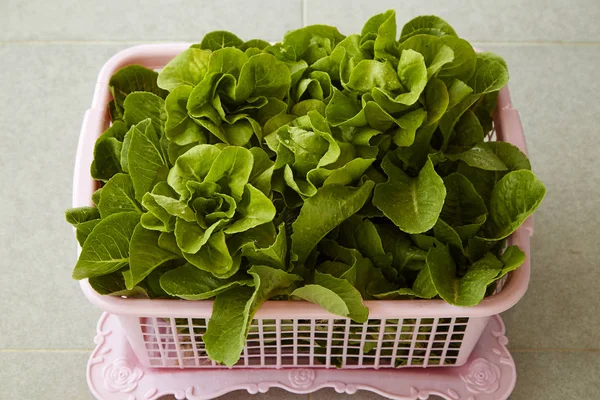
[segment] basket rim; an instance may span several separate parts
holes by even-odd
[[[126,65],[139,64],[152,69],[162,68],[166,63],[193,43],[162,43],[137,45],[118,52],[105,63],[97,77],[91,108],[87,110],[84,116],[77,149],[74,172],[72,207],[92,206],[91,196],[96,185],[89,171],[92,160],[95,140],[103,132],[108,120],[108,103],[111,98],[108,83],[113,73]],[[526,292],[530,277],[530,237],[533,232],[533,220],[531,216],[508,240],[509,244],[517,245],[527,254],[523,265],[509,274],[503,289],[497,294],[485,298],[478,305],[470,307],[453,306],[441,299],[431,300],[416,299],[410,300],[364,300],[369,310],[369,319],[376,319],[460,317],[486,317],[505,311],[515,305]],[[90,285],[86,278],[80,282],[81,289],[90,302],[107,312],[123,316],[158,316],[206,318],[212,314],[212,300],[195,301],[174,299],[128,299],[99,294]],[[255,316],[260,319],[347,319],[327,312],[318,305],[303,301],[284,301],[268,300],[260,307]],[[512,108],[509,90],[506,86],[500,91],[494,119],[497,139],[514,144],[527,154],[524,136],[517,109]],[[82,250],[78,244],[78,255]]]

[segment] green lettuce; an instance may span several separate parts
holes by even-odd
[[[176,218],[174,231],[177,243],[185,259],[190,263],[219,277],[229,277],[238,271],[241,260],[240,253],[229,244],[237,235],[273,220],[276,210],[269,198],[249,182],[254,160],[253,153],[243,147],[229,146],[222,149],[212,145],[197,145],[178,158],[176,163],[169,173],[167,182],[176,193],[175,197],[159,198],[165,201],[163,209]]]
[[[282,174],[286,185],[305,198],[315,195],[318,189],[324,186],[334,184],[348,185],[356,182],[370,166],[375,159],[359,157],[357,150],[353,144],[345,141],[336,139],[324,116],[315,111],[309,111],[306,116],[300,117],[291,123],[280,128],[266,140],[271,150],[275,151],[277,156],[274,168],[278,170],[283,169]]]
[[[546,189],[533,172],[527,156],[512,144],[492,140],[498,92],[508,83],[508,65],[499,55],[477,51],[445,21],[435,16],[419,16],[398,28],[395,11],[389,10],[368,19],[360,32],[344,36],[334,26],[314,25],[288,32],[280,42],[272,44],[259,39],[245,40],[228,31],[213,31],[171,60],[158,72],[139,65],[127,65],[112,76],[108,84],[112,98],[106,106],[112,122],[95,143],[90,173],[99,186],[92,196],[93,206],[66,210],[66,220],[73,225],[82,251],[73,271],[74,279],[87,279],[97,293],[128,298],[214,300],[213,311],[206,330],[195,339],[213,361],[230,366],[237,363],[253,325],[254,315],[265,301],[310,301],[332,314],[363,324],[370,316],[364,300],[440,299],[455,306],[471,307],[496,291],[497,282],[524,263],[528,255],[506,241],[539,208]],[[340,364],[339,348],[350,344],[366,354],[374,354],[377,341],[397,342],[399,354],[407,354],[412,334],[367,330],[366,340],[353,326],[347,343],[335,338],[330,363]],[[326,356],[325,341],[316,340],[319,361]]]

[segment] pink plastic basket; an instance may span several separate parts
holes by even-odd
[[[533,231],[533,222],[531,218],[509,238],[509,244],[517,244],[526,254],[525,263],[499,284],[494,295],[483,300],[479,305],[468,308],[455,307],[440,300],[365,301],[371,316],[364,325],[333,315],[316,305],[301,301],[268,301],[258,311],[252,323],[247,343],[240,360],[233,368],[281,368],[310,367],[359,369],[372,368],[459,366],[465,364],[491,317],[508,309],[518,302],[527,289],[530,273],[529,238]],[[126,299],[99,295],[85,279],[81,284],[84,294],[94,304],[117,317],[133,351],[143,366],[165,368],[228,368],[216,364],[208,358],[201,339],[212,311],[212,301]],[[106,63],[99,74],[91,107],[85,114],[77,152],[74,176],[73,207],[93,205],[90,197],[98,186],[89,173],[96,139],[109,126],[108,103],[111,99],[107,84],[112,74],[126,65],[137,64],[158,70],[190,44],[182,43],[135,46],[118,53]],[[518,113],[511,105],[509,92],[506,87],[500,92],[495,118],[495,139],[510,142],[525,152],[525,141]]]

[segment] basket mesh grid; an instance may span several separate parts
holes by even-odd
[[[306,366],[310,367],[355,369],[362,368],[393,368],[417,366],[424,367],[458,365],[464,340],[470,326],[468,317],[439,318],[370,319],[363,324],[356,323],[349,319],[253,319],[245,347],[238,363],[231,368],[278,368]],[[140,317],[139,322],[149,366],[167,368],[230,368],[220,365],[209,359],[202,339],[209,319],[198,318]],[[507,280],[508,275],[497,282],[489,295],[501,292]],[[496,141],[496,130],[492,129],[486,136],[486,141]]]
[[[348,319],[254,319],[251,325],[246,345],[239,362],[232,368],[278,368],[304,366],[328,368],[393,368],[407,366],[446,366],[456,364],[469,321],[469,317],[453,318],[371,319],[361,325]],[[207,319],[142,317],[139,321],[150,367],[191,368],[224,368],[208,358],[202,338],[206,329]]]

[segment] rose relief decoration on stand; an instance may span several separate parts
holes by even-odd
[[[104,384],[107,390],[111,392],[120,392],[129,393],[133,391],[137,388],[138,382],[142,377],[144,373],[139,367],[131,365],[127,359],[123,358],[118,358],[113,363],[106,365],[103,371],[104,380]]]
[[[466,388],[472,393],[478,394],[481,393],[489,394],[497,391],[500,385],[500,378],[501,374],[500,369],[497,365],[491,363],[487,360],[483,358],[480,358],[473,361],[470,365],[466,374],[461,373],[460,377],[466,384]]]
[[[503,400],[507,399],[514,387],[516,376],[516,369],[506,345],[507,341],[502,323],[498,316],[492,317],[473,353],[468,364],[458,368],[400,369],[391,371],[322,369],[318,370],[306,368],[271,370],[249,369],[244,372],[224,369],[207,370],[207,374],[195,369],[168,372],[158,369],[144,369],[131,356],[131,350],[117,317],[105,313],[98,325],[97,345],[88,362],[87,378],[93,395],[99,399],[149,400],[169,394],[178,399],[209,399],[236,390],[246,390],[250,394],[265,393],[276,386],[297,393],[306,393],[329,387],[340,393],[354,394],[358,391],[371,391],[390,398],[424,399],[436,394],[448,400],[474,400],[480,396]],[[447,388],[431,387],[432,378],[447,381]]]
[[[293,387],[301,389],[311,387],[315,379],[315,371],[311,369],[296,369],[289,372],[289,378],[290,382]]]

